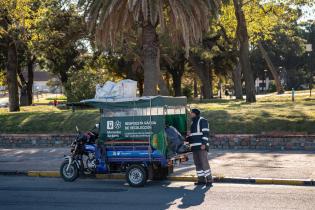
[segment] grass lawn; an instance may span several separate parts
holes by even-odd
[[[59,94],[43,94],[38,97],[38,98],[35,96],[33,103],[38,104],[46,104],[53,103],[55,99],[56,100],[59,102],[66,102],[67,98],[63,95]]]
[[[77,125],[82,130],[91,129],[95,123],[99,121],[99,110],[82,110],[74,112],[74,113],[70,110],[60,110],[53,106],[49,106],[44,106],[21,107],[21,112],[13,113],[8,113],[6,109],[0,109],[0,133],[66,133],[75,133],[75,126]]]
[[[262,97],[258,97],[258,103],[248,104],[243,101],[227,100],[212,100],[208,102],[194,102],[189,105],[192,107],[196,107],[201,109],[205,117],[207,117],[210,123],[210,129],[215,133],[251,133],[274,132],[300,132],[315,133],[315,97],[310,98],[309,95],[297,95],[294,104],[291,100],[290,95],[281,95],[283,96],[271,95]],[[0,133],[75,133],[75,125],[78,125],[81,130],[86,130],[93,127],[93,125],[99,121],[99,110],[79,110],[73,113],[71,110],[60,110],[52,106],[34,106],[30,107],[23,107],[20,113],[9,113],[5,108],[0,108]]]
[[[310,98],[308,95],[297,95],[294,102],[291,101],[291,95],[285,95],[281,96],[273,95],[272,96],[262,97],[258,97],[257,103],[248,104],[243,101],[227,100],[218,100],[206,103],[197,103],[189,105],[192,107],[196,107],[202,110],[203,114],[209,121],[211,130],[215,133],[251,133],[255,134],[264,133],[298,133],[302,132],[309,133],[315,133],[315,97]]]

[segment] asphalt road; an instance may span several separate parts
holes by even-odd
[[[221,150],[211,149],[208,156],[212,170],[214,176],[237,177],[241,177],[245,178],[252,177],[258,178],[303,179],[315,179],[315,151],[266,151],[244,150]],[[0,148],[0,171],[59,171],[60,165],[64,159],[64,155],[69,153],[69,147],[65,147],[63,148],[12,148],[10,149]],[[195,168],[192,157],[190,157],[189,161],[176,166],[172,175],[189,176],[196,176]]]
[[[109,181],[90,179],[80,179],[72,183],[66,183],[57,178],[45,178],[9,176],[0,176],[0,209],[39,209],[43,210],[48,209],[90,209],[151,209],[218,209],[314,209],[315,205],[315,187],[309,187],[282,186],[268,185],[249,185],[227,184],[216,184],[211,189],[193,186],[192,182],[152,182],[143,188],[131,188],[122,181]]]

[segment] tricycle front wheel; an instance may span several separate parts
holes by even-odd
[[[145,168],[141,165],[132,165],[128,167],[126,173],[126,179],[129,185],[133,187],[140,187],[144,186],[147,180],[147,173]]]
[[[69,160],[65,160],[61,165],[60,169],[60,173],[61,175],[64,180],[64,181],[71,182],[78,178],[79,174],[79,172],[75,164],[70,164],[68,168]]]

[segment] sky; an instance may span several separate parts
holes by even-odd
[[[313,20],[315,21],[315,5],[311,6],[303,6],[302,9],[303,14],[300,20],[300,21],[304,21]]]

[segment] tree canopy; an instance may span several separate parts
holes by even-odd
[[[20,105],[32,105],[33,87],[33,74],[36,69],[49,72],[59,79],[65,93],[70,101],[78,101],[84,98],[93,96],[93,86],[106,81],[127,78],[138,81],[139,94],[144,95],[186,95],[208,99],[214,98],[216,94],[224,89],[232,92],[238,99],[242,99],[244,92],[252,103],[256,93],[260,93],[254,85],[254,79],[268,77],[273,79],[278,93],[290,88],[300,88],[312,85],[315,65],[315,52],[305,52],[305,43],[315,44],[315,21],[303,22],[304,7],[314,5],[313,0],[247,0],[222,1],[218,0],[92,0],[20,0],[16,1],[0,0],[0,86],[7,85],[9,92],[10,110],[17,111]]]

